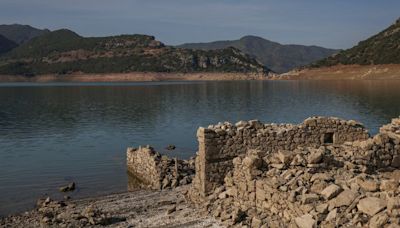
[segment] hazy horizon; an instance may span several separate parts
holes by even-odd
[[[150,1],[136,0],[119,0],[118,4],[104,0],[73,0],[66,2],[47,0],[3,0],[0,4],[0,24],[24,24],[39,28],[46,28],[53,30],[64,28],[70,29],[83,36],[103,36],[123,34],[140,34],[153,35],[159,40],[169,45],[198,42],[208,42],[222,40],[235,40],[247,35],[259,36],[269,40],[285,44],[315,45],[329,48],[346,49],[386,28],[399,17],[398,10],[400,6],[400,2],[392,0],[365,3],[365,1],[357,0],[350,2],[343,0],[331,2],[323,2],[315,0],[301,0],[293,2],[275,0],[271,1],[252,0],[244,2],[236,0],[227,0],[215,1],[207,0],[200,2],[189,0]]]

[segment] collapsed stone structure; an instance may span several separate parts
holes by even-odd
[[[167,158],[154,151],[151,147],[129,148],[127,152],[128,170],[154,189],[162,189],[190,183],[193,177],[192,189],[186,194],[189,199],[203,208],[208,213],[218,218],[227,226],[268,227],[297,227],[301,228],[324,227],[400,227],[400,169],[400,119],[393,119],[391,123],[382,127],[377,135],[370,137],[363,125],[355,121],[348,121],[336,118],[312,117],[297,125],[289,124],[264,124],[256,120],[239,122],[234,125],[226,122],[204,128],[199,128],[197,132],[199,149],[195,162]]]
[[[326,144],[342,144],[347,141],[363,140],[369,137],[367,130],[359,123],[352,121],[347,121],[334,118],[315,117],[309,118],[299,125],[287,124],[264,124],[256,120],[248,121],[240,121],[234,125],[227,122],[205,128],[199,128],[197,134],[199,145],[198,155],[196,159],[196,173],[195,184],[198,192],[204,196],[213,191],[216,187],[221,186],[227,173],[233,169],[233,159],[246,153],[250,149],[259,149],[263,156],[278,150],[293,150],[300,146],[318,146]]]
[[[194,159],[188,160],[172,159],[157,152],[150,146],[134,148],[127,148],[127,166],[128,172],[134,175],[139,181],[136,181],[135,184],[140,184],[144,187],[148,187],[154,189],[163,189],[171,187],[176,187],[180,185],[185,185],[191,183],[194,172]]]
[[[189,196],[193,201],[202,205],[213,215],[220,218],[227,226],[242,225],[253,227],[335,227],[339,226],[354,227],[358,226],[381,227],[400,227],[400,197],[399,193],[400,163],[400,119],[393,119],[392,123],[382,127],[379,134],[370,139],[366,129],[360,123],[332,118],[315,117],[307,119],[299,125],[286,125],[264,124],[258,121],[240,122],[236,124],[223,123],[198,130],[199,150],[196,160],[196,174]]]

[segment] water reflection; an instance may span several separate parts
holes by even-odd
[[[12,85],[0,87],[0,215],[32,206],[36,198],[45,193],[52,193],[65,183],[65,177],[74,180],[80,188],[78,197],[122,191],[126,190],[127,182],[125,159],[126,147],[150,144],[162,152],[167,144],[177,145],[177,150],[169,152],[170,156],[185,158],[192,157],[197,149],[195,134],[197,128],[221,121],[235,122],[242,119],[257,119],[267,122],[283,122],[298,123],[308,117],[317,115],[334,116],[362,121],[374,134],[381,125],[400,115],[400,81],[348,81],[342,82],[284,81],[264,82],[251,81],[247,82],[145,83],[111,84],[53,84],[16,86]]]

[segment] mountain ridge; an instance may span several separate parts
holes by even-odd
[[[350,65],[354,64],[359,65],[368,65],[391,64],[400,64],[400,17],[391,25],[382,31],[360,42],[353,47],[342,51],[330,57],[321,60],[311,65],[311,67],[326,67],[338,65],[340,64],[345,65]]]
[[[142,35],[124,35],[105,37],[83,37],[68,29],[61,29],[36,37],[0,57],[0,74],[7,75],[23,75],[30,76],[48,74],[54,74],[67,75],[75,72],[90,73],[116,73],[139,72],[220,72],[267,73],[271,71],[267,68],[254,59],[235,48],[230,48],[219,50],[190,50],[167,46],[156,40],[154,36]]]
[[[40,29],[33,27],[29,25],[15,24],[2,24],[4,25],[0,25],[0,35],[2,35],[8,39],[18,44],[19,45],[27,42],[36,37],[46,34],[50,32],[50,30],[46,29]]]
[[[272,70],[278,73],[286,72],[301,66],[307,65],[338,52],[338,50],[325,48],[314,45],[310,46],[291,44],[283,44],[265,39],[261,37],[252,35],[248,35],[236,40],[224,40],[211,42],[195,43],[187,43],[176,46],[182,48],[208,50],[222,49],[231,46],[237,48],[245,53],[255,57],[260,62]]]

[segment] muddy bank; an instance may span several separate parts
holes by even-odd
[[[187,190],[189,186],[185,186],[170,190],[157,191],[141,190],[134,192],[124,193],[73,201],[67,201],[63,202],[48,200],[41,201],[36,209],[18,215],[0,218],[0,227],[104,227],[102,226],[111,227],[221,227],[217,221],[189,204],[184,198],[184,194]]]
[[[136,72],[132,73],[120,73],[98,74],[83,74],[59,75],[41,75],[30,77],[7,75],[0,75],[0,82],[130,82],[153,81],[213,81],[236,80],[263,80],[267,79],[267,75],[263,74],[247,73],[167,73]]]
[[[296,70],[277,76],[275,76],[274,79],[288,80],[400,80],[400,64],[388,64],[386,65],[366,65],[362,66],[358,65],[341,65],[329,67]]]

